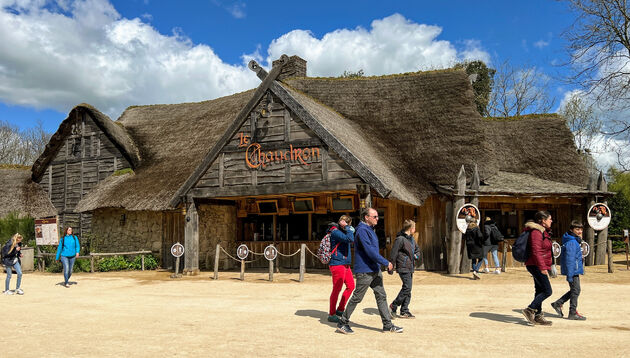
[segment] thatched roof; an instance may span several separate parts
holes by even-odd
[[[49,164],[54,158],[56,154],[63,145],[66,138],[72,131],[72,125],[85,113],[89,115],[95,123],[121,152],[134,168],[140,163],[140,155],[134,142],[123,127],[117,125],[107,116],[88,104],[83,103],[74,107],[70,112],[68,116],[60,125],[57,131],[51,138],[44,151],[34,163],[32,167],[32,176],[33,180],[39,182]]]
[[[212,148],[252,95],[253,91],[245,92],[205,102],[163,105],[136,106],[128,108],[117,121],[130,135],[139,149],[142,160],[133,173],[110,177],[100,183],[80,201],[77,207],[77,211],[88,211],[104,207],[123,207],[129,210],[151,210],[158,211],[168,209],[170,200],[200,163],[206,153]]]
[[[57,212],[46,194],[37,183],[32,182],[30,178],[31,174],[28,167],[14,167],[10,168],[4,167],[0,167],[0,217],[4,217],[10,213],[15,212],[22,217],[28,216],[36,218],[55,216]]]

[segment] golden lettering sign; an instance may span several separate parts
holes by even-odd
[[[283,150],[265,151],[261,145],[261,144],[255,142],[251,143],[249,135],[241,133],[239,135],[239,147],[246,147],[245,156],[245,160],[248,167],[255,169],[260,167],[265,168],[268,164],[275,163],[282,163],[286,161],[297,162],[304,165],[309,166],[311,162],[319,160],[320,156],[320,149],[317,147],[295,148],[291,143],[287,149]]]

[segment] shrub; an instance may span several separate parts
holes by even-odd
[[[145,270],[152,270],[157,268],[158,264],[158,263],[154,256],[150,254],[151,255],[145,255]],[[142,255],[137,255],[129,264],[129,269],[140,270],[142,269]]]
[[[73,272],[90,272],[91,270],[90,259],[77,259],[75,262],[74,269],[73,267]]]
[[[17,212],[11,212],[5,217],[0,219],[0,240],[3,245],[9,239],[16,233],[20,233],[24,237],[24,242],[28,243],[32,240],[34,240],[34,219],[29,217],[21,218]]]
[[[98,265],[98,269],[103,272],[114,271],[124,270],[128,268],[129,264],[126,259],[122,256],[112,256],[114,257],[109,257],[99,260]]]
[[[49,272],[54,273],[58,273],[62,272],[63,268],[63,267],[60,261],[57,261],[53,259],[52,261],[46,262],[46,271]]]

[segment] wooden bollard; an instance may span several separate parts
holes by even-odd
[[[273,260],[268,260],[269,262],[269,281],[272,282],[273,282],[274,267],[274,263]]]
[[[219,261],[220,259],[220,244],[217,244],[215,252],[214,270],[214,274],[213,279],[218,280]]]
[[[506,272],[507,254],[507,247],[508,245],[506,241],[503,241],[502,246],[502,255],[501,270],[502,272]]]
[[[245,260],[241,260],[241,264],[240,277],[241,281],[244,281],[245,265]]]
[[[305,258],[306,248],[306,244],[301,244],[300,254],[300,258],[299,277],[299,282],[303,282],[304,278],[305,268]]]
[[[607,240],[607,244],[608,264],[608,273],[613,273],[614,271],[613,263],[612,246],[612,242],[611,240]]]
[[[143,272],[145,269],[145,255],[143,255],[145,254],[141,255],[141,262],[142,268],[141,268]]]

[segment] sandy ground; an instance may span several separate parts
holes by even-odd
[[[331,277],[325,272],[307,273],[303,283],[297,282],[297,273],[277,273],[273,283],[267,281],[267,272],[247,273],[245,282],[238,280],[238,272],[221,272],[219,280],[210,280],[211,273],[173,280],[169,278],[170,273],[161,271],[76,274],[71,278],[78,283],[67,288],[57,285],[61,280],[61,274],[33,273],[25,274],[23,280],[24,296],[0,296],[4,330],[0,337],[0,357],[93,357],[116,356],[145,357],[181,356],[228,357],[333,357],[490,356],[630,357],[630,273],[619,255],[614,274],[607,274],[605,266],[589,267],[582,281],[579,311],[589,318],[585,322],[576,322],[556,317],[547,300],[544,306],[548,318],[553,321],[553,327],[527,326],[520,312],[533,297],[533,282],[524,268],[512,269],[500,275],[485,274],[480,281],[472,281],[468,275],[448,276],[439,273],[419,272],[415,273],[411,309],[417,318],[413,320],[398,319],[393,322],[404,327],[403,334],[383,333],[374,298],[370,290],[351,318],[355,335],[336,334],[334,325],[326,321]],[[399,276],[384,275],[389,302],[400,289]],[[555,300],[569,288],[563,277],[552,280]]]

